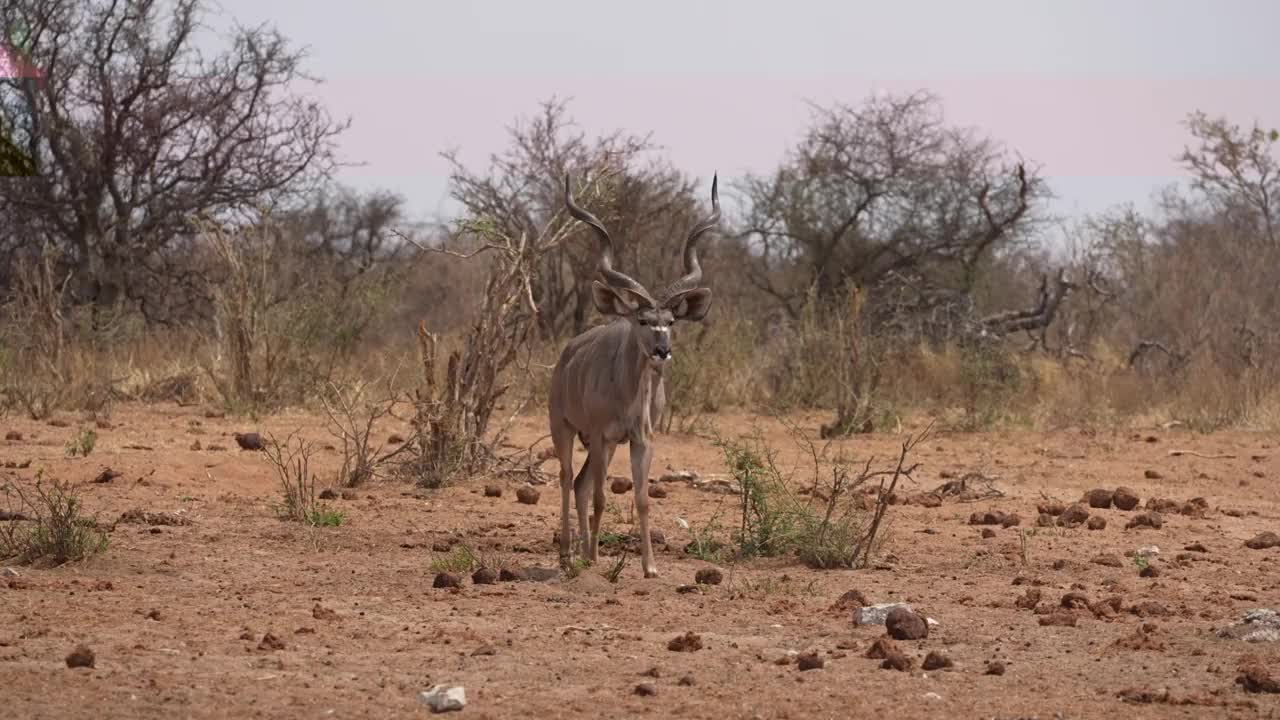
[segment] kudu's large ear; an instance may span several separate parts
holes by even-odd
[[[707,313],[711,304],[712,294],[710,289],[703,287],[680,292],[667,299],[664,303],[664,308],[670,310],[676,320],[701,321]]]
[[[613,315],[624,316],[632,314],[642,307],[650,307],[651,303],[643,296],[626,288],[613,287],[594,279],[592,283],[592,295],[594,304],[598,311],[605,315]]]

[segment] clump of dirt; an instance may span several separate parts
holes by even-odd
[[[988,527],[981,530],[981,537],[984,539],[990,539],[996,537],[996,531],[993,529]]]
[[[854,589],[845,592],[830,606],[829,611],[843,614],[856,610],[861,607],[869,606],[871,604],[863,594],[858,590]]]
[[[1065,509],[1057,518],[1057,525],[1065,527],[1076,527],[1087,521],[1090,514],[1087,508],[1081,503],[1076,503]]]
[[[1158,512],[1153,510],[1141,513],[1133,517],[1126,525],[1126,529],[1139,529],[1143,528],[1160,529],[1163,525],[1163,516]]]
[[[825,664],[825,660],[815,652],[811,651],[805,653],[801,653],[796,659],[797,666],[800,671],[805,671],[824,668]]]
[[[325,622],[335,622],[339,620],[339,616],[337,612],[331,609],[324,607],[320,604],[316,603],[313,608],[312,612],[313,618]]]
[[[1172,614],[1164,605],[1156,601],[1146,600],[1129,607],[1128,612],[1142,618],[1151,617],[1166,617]]]
[[[651,498],[658,499],[666,498],[668,496],[668,492],[665,486],[657,482],[649,483],[646,491],[648,496]]]
[[[476,585],[486,585],[496,583],[498,579],[498,572],[490,568],[483,567],[476,570],[472,575],[472,582]]]
[[[610,490],[615,494],[624,494],[632,490],[633,486],[633,481],[629,478],[618,476],[614,476],[610,478]]]
[[[1144,650],[1161,652],[1165,650],[1165,645],[1159,634],[1157,626],[1153,623],[1144,622],[1135,629],[1134,633],[1116,640],[1112,645],[1117,648],[1138,651]]]
[[[500,498],[503,493],[503,488],[495,484],[487,484],[484,488],[483,493],[484,497],[495,498]]]
[[[1055,518],[1063,513],[1067,507],[1065,503],[1057,500],[1046,500],[1037,504],[1037,511],[1041,514],[1051,515]]]
[[[145,511],[139,508],[134,508],[123,513],[117,521],[118,523],[131,524],[142,524],[150,526],[187,526],[192,524],[188,517],[166,512],[157,512]]]
[[[1087,491],[1082,499],[1090,508],[1101,509],[1108,509],[1113,505],[1114,491],[1100,488]]]
[[[250,451],[260,451],[264,447],[263,442],[259,433],[253,432],[248,433],[234,433],[233,437],[238,446],[243,450]]]
[[[929,671],[951,669],[954,665],[953,661],[944,654],[937,651],[930,651],[926,656],[922,664],[922,669]]]
[[[986,669],[984,674],[995,676],[1003,676],[1006,671],[1005,663],[998,661],[989,661],[987,664]]]
[[[1242,665],[1235,682],[1239,685],[1248,693],[1260,693],[1275,694],[1280,693],[1280,681],[1272,671],[1258,662]]]
[[[1244,543],[1247,548],[1258,550],[1280,547],[1280,535],[1274,532],[1268,531],[1264,531]]]
[[[1117,555],[1104,553],[1094,557],[1091,561],[1091,563],[1103,566],[1116,568],[1123,567],[1124,563],[1122,559]]]
[[[1068,592],[1061,597],[1060,602],[1060,607],[1067,609],[1084,609],[1090,607],[1090,602],[1087,596],[1079,592]]]
[[[1034,610],[1042,598],[1042,590],[1033,587],[1027,589],[1024,594],[1015,599],[1015,608],[1026,610]]]
[[[1057,610],[1049,614],[1041,616],[1039,620],[1039,625],[1047,627],[1075,627],[1077,623],[1076,616],[1068,611],[1062,610]]]
[[[284,650],[286,646],[284,642],[268,631],[263,636],[258,645],[258,650],[263,651],[275,651]]]
[[[81,644],[75,647],[65,658],[65,663],[68,668],[94,668],[96,664],[96,657],[94,651],[86,645]]]
[[[883,660],[880,666],[883,669],[896,670],[902,672],[909,672],[914,666],[914,662],[911,658],[900,652],[894,651],[887,655]]]
[[[1087,529],[1095,531],[1104,530],[1107,524],[1105,518],[1096,515],[1091,517],[1087,520],[1086,525]]]
[[[886,630],[890,637],[896,640],[916,640],[928,638],[929,629],[927,621],[924,616],[903,607],[897,607],[888,612],[885,622]]]
[[[653,683],[647,682],[643,682],[636,685],[633,691],[635,695],[643,697],[649,697],[656,696],[658,692],[656,685]]]
[[[720,585],[723,579],[723,574],[719,569],[712,567],[700,568],[695,574],[695,583],[702,585]]]
[[[1120,486],[1113,493],[1113,503],[1116,508],[1122,511],[1132,511],[1138,506],[1140,499],[1134,490],[1124,486]]]
[[[1177,513],[1182,505],[1174,500],[1166,498],[1153,498],[1148,499],[1145,505],[1145,510],[1161,513]]]
[[[529,505],[533,505],[537,504],[540,498],[540,494],[538,490],[530,486],[525,485],[517,489],[516,496],[519,503]]]
[[[499,571],[498,578],[499,582],[514,582],[527,581],[529,577],[528,573],[520,568],[513,567],[509,568],[503,568]]]
[[[676,637],[668,642],[667,647],[669,651],[678,652],[691,652],[703,649],[701,636],[691,631],[688,631],[684,634]]]
[[[461,588],[461,578],[456,574],[448,572],[440,572],[435,575],[432,586],[434,589]]]
[[[897,643],[887,636],[881,636],[875,640],[865,653],[865,657],[872,659],[884,659],[896,654],[901,654],[901,651]]]

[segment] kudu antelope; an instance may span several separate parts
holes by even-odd
[[[720,221],[717,179],[712,176],[712,213],[690,231],[683,249],[684,275],[655,297],[637,281],[613,268],[611,237],[601,222],[574,202],[568,176],[565,180],[566,204],[571,216],[591,227],[599,243],[598,278],[592,282],[592,298],[597,311],[615,318],[611,323],[594,327],[569,340],[553,370],[549,407],[550,432],[560,467],[561,504],[560,563],[567,567],[571,557],[570,494],[575,497],[582,557],[591,562],[598,560],[598,535],[606,498],[604,486],[608,468],[618,443],[628,443],[644,577],[657,577],[650,540],[648,478],[653,452],[652,435],[665,406],[663,371],[672,359],[671,328],[674,321],[701,321],[710,307],[711,291],[701,285],[702,272],[697,253],[698,239]],[[573,470],[573,447],[575,436],[587,447],[587,459],[575,478]],[[593,509],[588,523],[588,491],[593,491]]]

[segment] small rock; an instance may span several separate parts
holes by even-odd
[[[644,682],[636,685],[634,689],[634,694],[643,697],[649,697],[656,696],[658,691],[656,686],[654,683]]]
[[[930,651],[925,658],[922,664],[922,669],[928,671],[951,669],[954,664],[952,660],[945,655],[937,651]]]
[[[1151,558],[1158,557],[1161,551],[1159,547],[1155,545],[1146,545],[1140,547],[1133,552],[1135,556],[1146,558]]]
[[[1144,478],[1152,480],[1158,480],[1163,479],[1164,476],[1159,471],[1152,469],[1148,469],[1144,471]]]
[[[405,443],[405,438],[399,434],[393,433],[388,437],[387,442],[388,445],[397,445]]]
[[[1076,618],[1074,614],[1062,610],[1058,610],[1046,615],[1039,617],[1039,625],[1049,627],[1047,626],[1076,627]]]
[[[1106,521],[1104,517],[1094,515],[1090,517],[1086,523],[1086,527],[1090,530],[1104,530],[1106,527]]]
[[[1055,500],[1048,500],[1038,504],[1037,509],[1040,514],[1047,514],[1055,517],[1062,514],[1065,510],[1066,506],[1063,502]]]
[[[1159,576],[1160,572],[1157,566],[1149,564],[1141,569],[1139,575],[1144,578],[1155,578]]]
[[[723,576],[721,570],[711,567],[699,569],[695,575],[695,583],[702,585],[718,585],[722,582]]]
[[[914,664],[911,658],[900,652],[895,651],[886,656],[882,662],[880,668],[895,670],[902,672],[907,672],[911,670]]]
[[[521,486],[516,493],[517,499],[519,503],[529,505],[534,505],[539,502],[540,494],[538,490],[530,486]]]
[[[511,582],[526,581],[530,578],[525,571],[519,568],[503,568],[499,571],[498,578],[499,582]]]
[[[1023,595],[1015,599],[1015,606],[1020,609],[1030,610],[1034,610],[1042,598],[1042,591],[1038,588],[1027,588]]]
[[[113,469],[105,466],[92,481],[93,483],[100,484],[108,483],[122,475],[122,473]]]
[[[690,631],[669,641],[667,645],[668,650],[675,652],[691,652],[699,650],[703,647],[702,641],[699,635]]]
[[[500,498],[503,493],[503,488],[495,484],[486,484],[483,493],[484,497]]]
[[[901,651],[895,641],[887,636],[881,636],[875,640],[865,653],[865,657],[872,659],[884,659],[893,654],[901,654]]]
[[[969,519],[969,525],[1003,525],[1009,516],[1001,510],[989,510],[984,512],[973,512]]]
[[[677,685],[684,687],[690,687],[696,685],[695,679],[690,675],[683,675],[678,681]]]
[[[1149,498],[1145,505],[1145,510],[1167,513],[1177,512],[1180,508],[1180,503],[1171,499],[1163,498]]]
[[[1190,552],[1207,553],[1209,552],[1205,545],[1201,543],[1197,542],[1185,546],[1183,550]]]
[[[324,607],[317,602],[312,609],[313,618],[319,620],[327,622],[333,622],[339,620],[339,616],[337,612],[331,609]]]
[[[439,572],[434,578],[432,587],[436,589],[456,588],[461,586],[461,580],[459,576],[453,573],[447,572]]]
[[[96,658],[93,650],[82,644],[74,648],[72,652],[66,656],[65,663],[68,668],[94,668],[96,663]]]
[[[991,661],[987,663],[987,667],[985,673],[987,675],[1000,676],[1004,675],[1006,671],[1006,667],[1004,663],[1000,661]]]
[[[845,592],[831,605],[830,610],[836,612],[850,612],[860,607],[869,605],[868,599],[859,591],[854,589]]]
[[[988,539],[996,537],[996,534],[995,530],[988,527],[989,528],[984,528],[981,532],[981,538]]]
[[[854,621],[855,625],[884,625],[891,610],[902,608],[911,612],[911,607],[904,603],[882,603],[879,604],[861,607],[855,612]]]
[[[1280,613],[1273,609],[1255,609],[1246,612],[1239,622],[1218,631],[1218,637],[1241,640],[1249,642],[1280,642]]]
[[[625,494],[633,489],[633,481],[629,478],[618,476],[614,476],[610,478],[610,490],[615,494]]]
[[[437,685],[418,694],[418,700],[429,708],[432,712],[437,713],[462,710],[466,704],[465,690],[463,686],[451,686]]]
[[[799,655],[796,659],[797,666],[800,671],[805,671],[824,668],[825,664],[825,660],[815,652],[810,651]]]
[[[1056,516],[1046,513],[1042,513],[1037,517],[1036,524],[1037,527],[1053,527],[1056,522]]]
[[[1113,503],[1118,510],[1125,511],[1131,511],[1137,507],[1139,503],[1139,498],[1135,492],[1130,488],[1122,486],[1116,489],[1113,494]]]
[[[1266,693],[1273,694],[1280,693],[1280,681],[1267,669],[1257,664],[1250,664],[1241,668],[1241,673],[1236,679],[1236,684],[1240,684],[1246,693]]]
[[[1126,529],[1136,529],[1143,528],[1160,529],[1163,524],[1163,519],[1160,513],[1155,511],[1146,511],[1135,516],[1125,525]]]
[[[885,620],[886,631],[894,640],[917,640],[927,638],[929,631],[928,625],[925,618],[911,610],[903,607],[898,607],[889,611]]]
[[[338,499],[339,495],[333,488],[327,488],[322,490],[319,496],[320,499],[329,500],[333,500]]]
[[[498,572],[490,568],[485,567],[481,567],[472,574],[472,580],[473,584],[480,585],[494,584],[498,579]]]
[[[1088,509],[1081,503],[1077,503],[1068,507],[1064,511],[1057,519],[1057,525],[1065,527],[1074,527],[1078,526],[1086,521],[1090,515]]]
[[[234,433],[233,437],[238,445],[242,450],[255,451],[263,450],[263,442],[259,434],[254,431],[249,433]]]
[[[1268,531],[1264,531],[1244,543],[1247,548],[1258,550],[1280,547],[1280,535],[1274,532]]]
[[[276,651],[285,649],[285,643],[269,632],[264,634],[258,645],[258,649],[264,651]]]
[[[1088,491],[1083,498],[1090,508],[1101,509],[1108,509],[1113,505],[1114,491],[1099,488]]]
[[[5,438],[6,441],[19,441],[23,440],[23,436],[21,432],[11,430],[6,433]]]
[[[1078,592],[1068,592],[1061,597],[1060,606],[1067,609],[1075,609],[1088,608],[1090,604],[1088,597],[1082,593]]]
[[[159,609],[153,608],[147,613],[144,618],[155,621],[160,621],[162,618],[162,614]]]
[[[1018,526],[1021,524],[1021,518],[1015,512],[1010,514],[1006,515],[1001,524],[1002,527],[1007,528]]]
[[[663,484],[656,482],[649,482],[647,489],[647,493],[650,498],[661,499],[667,497],[668,492]]]

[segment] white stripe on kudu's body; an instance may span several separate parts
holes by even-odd
[[[568,341],[553,371],[549,408],[550,432],[560,466],[561,505],[560,562],[567,568],[571,559],[571,496],[576,507],[582,556],[591,563],[598,559],[598,533],[605,502],[604,481],[617,444],[628,443],[641,545],[641,561],[645,577],[657,577],[649,533],[648,473],[652,457],[653,428],[665,406],[663,371],[672,358],[670,326],[677,321],[701,321],[710,307],[711,291],[701,285],[702,272],[697,256],[697,240],[718,223],[720,213],[716,177],[712,184],[712,213],[689,233],[683,252],[685,275],[655,297],[634,279],[612,268],[611,239],[599,219],[574,203],[568,177],[564,179],[569,214],[593,228],[599,242],[598,280],[592,282],[593,302],[600,313],[616,317],[611,323],[588,330]],[[573,439],[580,438],[589,450],[586,461],[575,477],[573,470]],[[588,519],[588,500],[593,505]]]

